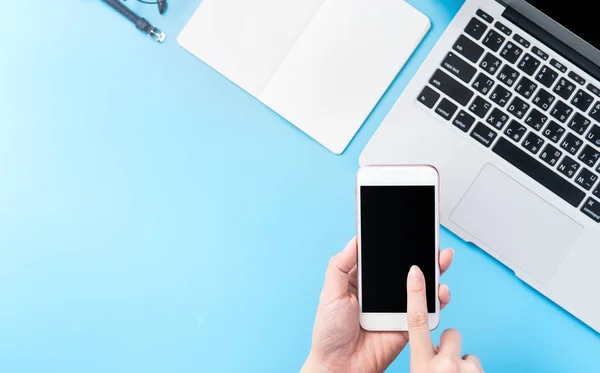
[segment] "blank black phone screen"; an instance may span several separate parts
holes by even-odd
[[[424,274],[426,282],[427,301],[429,314],[435,312],[435,282],[436,228],[435,186],[360,186],[361,241],[362,313],[407,313],[407,300],[406,279],[412,265],[418,265]]]

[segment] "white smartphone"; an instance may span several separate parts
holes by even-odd
[[[440,306],[438,297],[439,277],[439,174],[433,166],[371,166],[361,168],[357,174],[357,230],[359,259],[358,264],[358,286],[360,309],[360,323],[365,330],[376,331],[408,331],[407,318],[407,299],[406,280],[410,267],[417,264],[425,276],[430,330],[435,329],[439,323]]]

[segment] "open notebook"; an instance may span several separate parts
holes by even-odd
[[[429,20],[402,0],[204,0],[177,39],[180,45],[266,105],[334,153],[341,154],[429,29]]]

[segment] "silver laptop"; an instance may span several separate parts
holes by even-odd
[[[596,296],[600,246],[600,35],[595,29],[596,17],[585,1],[555,2],[543,0],[518,0],[502,2],[491,0],[467,0],[360,157],[361,165],[419,163],[434,164],[441,173],[442,224],[462,238],[477,245],[514,271],[517,276],[594,329],[600,331],[600,297]]]

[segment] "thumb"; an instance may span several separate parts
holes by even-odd
[[[344,250],[332,257],[329,263],[326,274],[325,283],[321,295],[321,303],[327,304],[348,295],[349,287],[349,274],[353,268],[357,265],[357,241],[354,237],[346,246]]]

